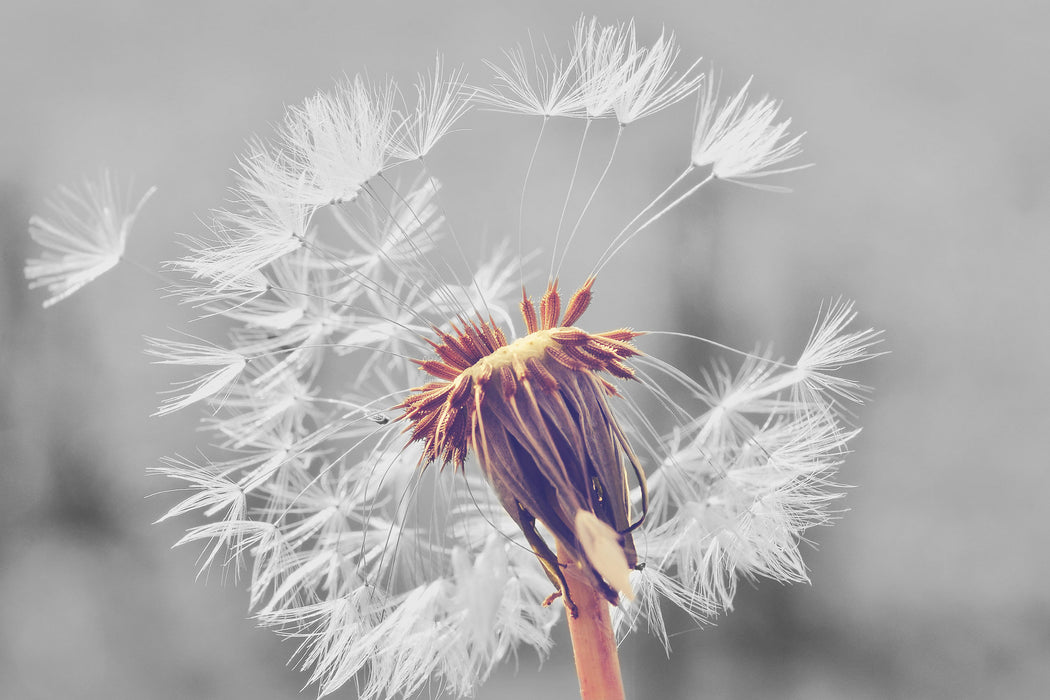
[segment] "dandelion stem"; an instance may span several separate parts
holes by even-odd
[[[565,573],[578,613],[577,618],[567,615],[582,700],[624,700],[624,694],[616,642],[612,627],[608,601],[582,578],[575,575],[575,567],[570,565]],[[558,560],[565,560],[567,555],[559,542]]]

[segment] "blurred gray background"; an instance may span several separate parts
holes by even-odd
[[[676,619],[671,658],[639,634],[620,651],[629,698],[1038,698],[1050,688],[1050,557],[1047,501],[1050,497],[1050,282],[1050,167],[1050,11],[1043,2],[766,2],[532,3],[51,2],[7,0],[0,7],[0,286],[0,698],[295,698],[306,678],[285,666],[293,647],[246,620],[246,596],[239,587],[193,580],[195,551],[168,549],[190,521],[152,526],[173,497],[145,497],[168,486],[144,473],[162,455],[194,447],[193,415],[148,419],[170,376],[147,363],[140,338],[185,323],[186,312],[155,294],[156,282],[129,266],[45,313],[25,287],[26,222],[58,184],[75,184],[103,164],[161,190],[142,217],[128,254],[147,263],[175,257],[174,232],[198,233],[207,210],[221,204],[244,139],[280,120],[283,108],[357,70],[408,80],[440,51],[480,81],[488,74],[479,62],[535,33],[560,44],[581,11],[612,21],[634,17],[648,40],[665,24],[676,31],[686,56],[704,56],[724,69],[730,87],[756,74],[756,90],[782,98],[816,167],[785,179],[795,192],[783,196],[721,185],[684,207],[605,270],[591,324],[686,329],[744,348],[771,341],[789,357],[799,350],[821,301],[841,295],[856,300],[863,324],[884,328],[891,353],[859,372],[878,392],[857,414],[864,431],[843,471],[851,511],[835,527],[810,533],[821,546],[808,554],[813,586],[743,585],[735,611],[702,630]],[[502,236],[513,224],[517,193],[537,125],[521,118],[473,115],[468,133],[434,156],[457,230]],[[605,202],[638,198],[675,175],[687,161],[690,108],[632,126]],[[479,698],[571,697],[575,684],[565,631],[542,669],[529,651],[499,670]],[[583,271],[606,232],[598,213],[569,268]],[[579,133],[566,131],[547,143],[573,149]],[[565,180],[535,186],[556,202]],[[680,355],[667,358],[694,369],[709,358]]]

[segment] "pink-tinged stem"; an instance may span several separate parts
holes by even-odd
[[[570,564],[565,572],[573,602],[577,605],[578,615],[575,619],[566,611],[580,686],[582,700],[625,700],[617,648],[611,622],[609,604],[605,598],[575,574],[575,567]],[[558,558],[564,563],[567,559],[565,551],[559,546]]]

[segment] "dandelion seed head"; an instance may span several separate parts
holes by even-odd
[[[851,331],[852,306],[838,301],[820,314],[800,359],[787,363],[766,352],[746,353],[737,367],[723,360],[695,375],[648,352],[651,335],[625,328],[589,330],[585,317],[599,284],[593,274],[564,301],[554,271],[573,239],[553,235],[549,283],[536,303],[523,290],[532,257],[501,239],[482,260],[456,236],[427,156],[479,104],[497,111],[552,117],[614,117],[623,127],[675,104],[704,84],[691,144],[682,138],[692,165],[610,239],[594,270],[710,179],[688,180],[706,166],[712,177],[739,181],[793,169],[779,166],[801,151],[773,99],[748,103],[747,87],[720,105],[713,76],[676,67],[680,50],[667,30],[649,45],[638,41],[633,23],[605,25],[584,17],[574,26],[567,56],[549,47],[507,51],[489,86],[466,87],[462,71],[445,69],[440,58],[407,95],[392,82],[350,78],[291,107],[272,138],[251,140],[226,206],[217,210],[205,235],[185,239],[190,252],[168,268],[190,280],[172,294],[230,326],[223,341],[148,339],[154,361],[197,373],[175,385],[157,415],[203,404],[210,446],[199,458],[172,457],[155,471],[182,485],[186,494],[164,517],[201,517],[179,543],[201,547],[200,568],[219,567],[246,578],[250,605],[258,620],[294,642],[295,658],[323,697],[351,683],[366,700],[412,694],[430,685],[468,696],[503,660],[527,646],[546,656],[560,611],[576,617],[581,586],[611,606],[618,634],[647,629],[668,646],[662,604],[669,603],[701,621],[731,607],[739,579],[808,580],[802,553],[808,529],[830,522],[840,490],[834,476],[857,430],[844,424],[841,405],[865,394],[843,371],[875,355],[876,331]],[[120,256],[135,212],[119,215],[110,183],[78,199],[63,222],[35,218],[34,237],[60,254],[54,269],[30,260],[32,283],[49,285],[51,304],[102,273]],[[568,190],[564,209],[583,201],[578,228],[617,156],[622,129],[591,192]],[[710,342],[669,331],[677,342]]]

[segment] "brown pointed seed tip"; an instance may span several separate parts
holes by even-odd
[[[558,290],[558,281],[554,280],[549,285],[540,302],[540,313],[543,330],[550,329],[556,326],[560,316],[561,302],[560,296]]]
[[[595,281],[595,277],[590,277],[571,297],[562,322],[561,326],[572,326],[583,314],[589,306],[592,298],[592,294],[591,290]]]
[[[534,304],[528,297],[523,286],[522,293],[522,300],[520,303],[521,312],[526,325],[527,332],[531,334],[539,329],[536,311]]]

